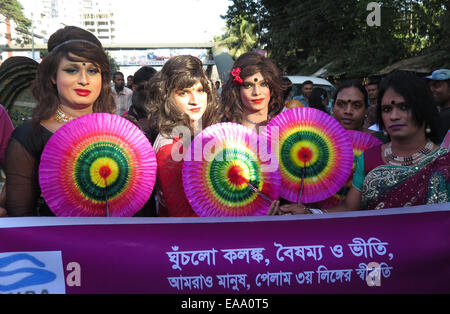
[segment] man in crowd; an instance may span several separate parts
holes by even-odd
[[[133,93],[131,89],[125,87],[124,75],[120,72],[115,72],[113,75],[113,85],[112,89],[116,102],[116,114],[121,115],[127,112],[130,107],[132,103],[132,95]]]
[[[313,82],[309,80],[308,80],[304,82],[303,82],[301,90],[302,94],[299,96],[294,96],[293,99],[296,100],[300,101],[304,107],[309,107],[309,98],[312,92],[314,85],[313,87]]]
[[[141,68],[134,73],[133,80],[133,85],[132,83],[133,90],[136,90],[136,88],[143,84],[144,84],[150,80],[154,75],[157,72],[153,67],[149,66],[142,66]]]
[[[133,75],[129,75],[127,78],[127,83],[126,87],[130,89],[134,89],[132,88],[134,79]]]
[[[158,72],[152,67],[148,66],[144,66],[134,73],[132,104],[128,111],[128,119],[140,127],[140,128],[147,136],[151,142],[153,144],[159,132],[156,126],[157,124],[157,118],[155,115],[154,110],[149,106],[155,106],[157,105],[147,103],[148,81]]]
[[[376,123],[376,116],[377,100],[378,96],[379,80],[377,79],[369,79],[369,81],[367,85],[367,90],[369,98],[369,106],[368,115],[364,125],[365,128],[368,128],[372,130],[377,131],[379,130],[378,126],[374,123]]]
[[[431,76],[426,77],[429,81],[429,85],[431,90],[433,94],[434,99],[439,107],[440,111],[440,125],[441,129],[440,134],[440,139],[443,139],[447,133],[450,127],[450,69],[440,69],[433,72]]]
[[[378,92],[379,82],[378,80],[373,79],[368,81],[367,90],[369,98],[369,105],[376,105],[377,103]]]

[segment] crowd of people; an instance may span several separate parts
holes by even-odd
[[[271,120],[283,111],[296,106],[316,108],[331,115],[346,129],[370,133],[382,140],[383,144],[372,148],[359,158],[353,178],[353,183],[343,203],[328,210],[330,212],[388,208],[450,202],[450,155],[447,149],[440,146],[450,126],[450,70],[438,70],[425,79],[403,72],[390,74],[380,82],[371,82],[367,87],[358,82],[351,81],[341,82],[333,96],[331,110],[327,106],[329,101],[327,92],[307,81],[303,84],[302,95],[287,103],[286,97],[291,86],[271,59],[256,52],[243,53],[234,63],[229,77],[220,90],[211,82],[198,58],[186,55],[173,57],[166,62],[159,72],[146,65],[129,78],[126,87],[123,74],[118,72],[111,75],[108,58],[100,42],[94,35],[77,27],[67,26],[52,35],[48,42],[48,55],[41,61],[32,89],[36,104],[32,117],[14,130],[2,121],[0,164],[5,171],[7,181],[0,197],[0,216],[53,216],[41,195],[38,174],[40,157],[48,140],[64,124],[83,115],[98,112],[120,114],[142,130],[154,147],[157,160],[157,183],[147,204],[138,214],[144,216],[187,217],[196,215],[184,193],[182,181],[182,160],[174,160],[171,153],[175,148],[182,156],[186,150],[185,146],[200,130],[220,122],[235,122],[260,133]],[[321,209],[312,209],[306,204],[291,204],[276,199],[271,206],[268,215],[322,213]],[[180,128],[187,130],[190,138],[183,138]]]

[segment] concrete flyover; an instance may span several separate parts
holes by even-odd
[[[160,49],[206,49],[209,51],[213,58],[212,60],[202,60],[205,65],[209,65],[211,66],[216,65],[220,79],[224,82],[227,80],[234,61],[229,52],[228,49],[221,47],[217,47],[215,43],[211,42],[205,42],[201,43],[123,43],[119,44],[113,43],[103,43],[103,46],[106,51],[115,51]],[[47,51],[47,44],[34,44],[34,48],[32,45],[0,45],[0,51]],[[147,65],[154,66],[162,66],[166,60],[150,60]]]

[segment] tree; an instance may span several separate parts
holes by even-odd
[[[390,0],[378,1],[381,5],[381,27],[370,27],[367,22],[369,0],[342,0],[338,1],[320,0],[234,0],[225,17],[230,29],[244,19],[253,23],[258,22],[256,33],[260,42],[283,71],[290,74],[298,73],[311,74],[326,65],[328,70],[347,77],[361,77],[376,73],[384,67],[402,59],[421,55],[432,52],[437,52],[435,60],[441,66],[448,64],[450,45],[450,30],[449,1],[435,0]]]
[[[427,4],[423,12],[429,22],[429,27],[428,31],[430,34],[430,42],[423,52],[429,56],[430,65],[433,69],[440,68],[450,68],[450,56],[448,52],[450,49],[450,2],[448,1],[444,2],[437,0],[429,0],[423,2]]]
[[[0,14],[7,18],[7,19],[11,19],[15,21],[18,26],[22,27],[27,28],[31,26],[31,21],[25,17],[22,11],[23,9],[22,5],[16,0],[0,0]]]
[[[221,38],[215,38],[219,45],[223,45],[230,50],[231,55],[235,60],[241,55],[246,52],[250,51],[258,46],[258,39],[254,31],[256,25],[249,22],[243,18],[240,19],[240,24],[235,23]]]
[[[402,38],[393,36],[396,32],[393,21],[398,21],[395,10],[387,6],[383,7],[382,22],[382,27],[368,27],[366,20],[368,14],[367,5],[370,1],[363,0],[359,1],[352,0],[330,1],[317,0],[293,1],[276,1],[266,0],[263,1],[270,13],[266,23],[268,32],[264,37],[272,57],[288,72],[298,72],[310,75],[325,65],[334,73],[339,73],[348,77],[355,77],[368,74],[380,68],[380,66],[405,56],[405,49]]]
[[[9,20],[14,20],[17,25],[19,29],[26,31],[31,27],[31,21],[25,17],[22,11],[23,9],[22,5],[16,0],[0,0],[0,15],[3,15],[6,19],[6,21],[9,25]]]
[[[110,54],[109,52],[105,50],[105,52],[107,56],[110,63],[110,71],[112,76],[113,74],[113,73],[117,72],[121,69],[120,68],[117,64],[115,60]]]

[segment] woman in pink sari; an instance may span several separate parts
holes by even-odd
[[[378,102],[377,119],[381,129],[385,130],[390,139],[388,143],[366,150],[358,160],[351,188],[344,203],[327,211],[333,212],[369,209],[393,208],[450,202],[450,154],[447,149],[439,146],[438,135],[439,126],[438,117],[438,112],[429,88],[423,80],[411,74],[399,72],[386,77],[381,84]],[[275,203],[272,207],[270,214],[297,214],[313,212],[321,214],[322,210],[312,210],[302,205],[291,204],[280,207]]]
[[[11,121],[7,112],[1,104],[0,105],[0,168],[4,168],[5,155],[5,151],[10,137],[14,129],[13,125]]]
[[[14,129],[13,125],[10,119],[8,114],[2,105],[0,103],[0,169],[3,169],[5,160],[5,151],[10,137]],[[4,186],[0,185],[0,217],[7,215],[5,208],[4,210],[6,193],[4,189]]]

